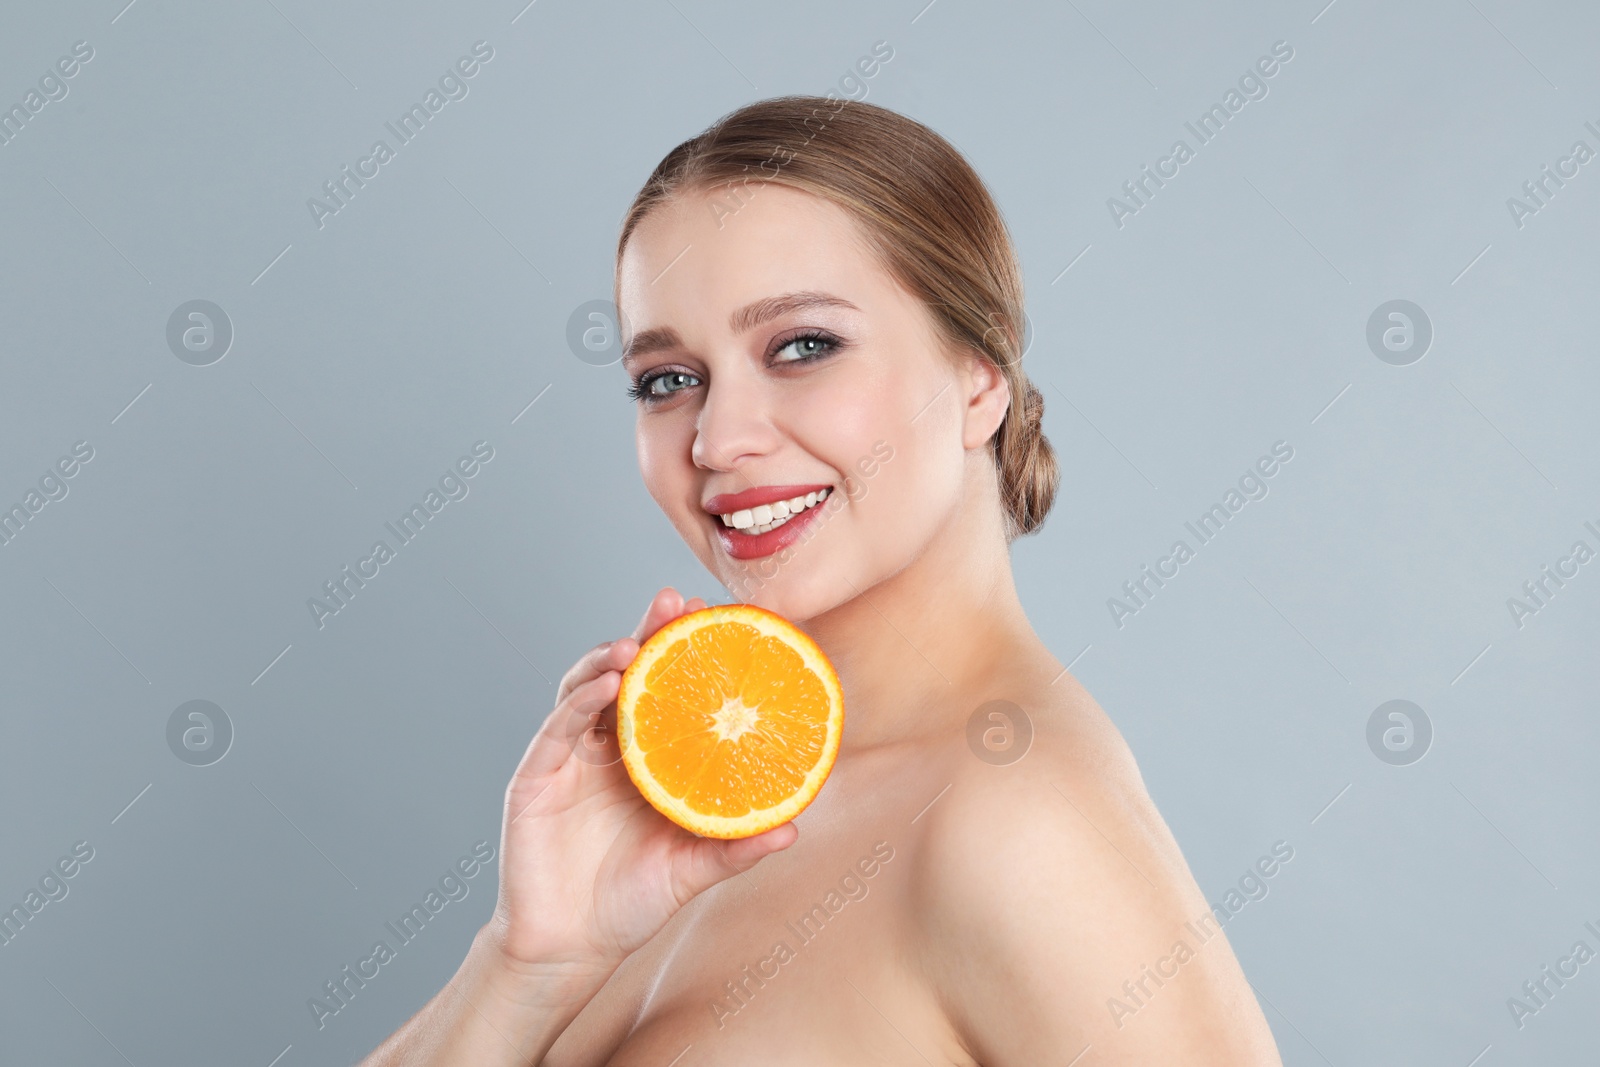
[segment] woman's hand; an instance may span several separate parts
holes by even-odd
[[[642,642],[675,617],[707,606],[698,598],[686,602],[670,587],[657,594],[633,636],[602,644],[583,656],[560,681],[555,708],[533,739],[508,787],[501,843],[499,900],[489,929],[508,964],[606,975],[662,928],[671,916],[696,894],[796,841],[798,831],[791,822],[750,838],[731,841],[702,838],[674,824],[647,803],[625,771],[616,737],[616,701],[622,673],[636,655]]]
[[[627,955],[645,943],[694,895],[797,840],[792,822],[748,839],[725,842],[696,836],[666,819],[645,801],[624,770],[615,734],[615,702],[621,675],[645,640],[671,619],[705,606],[698,598],[687,603],[670,587],[657,594],[632,637],[603,644],[584,656],[562,679],[555,708],[533,739],[507,789],[501,842],[499,898],[492,919],[480,930],[467,957],[447,986],[362,1062],[364,1067],[512,1067],[539,1062]]]

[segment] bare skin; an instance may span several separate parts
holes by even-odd
[[[507,791],[499,904],[451,984],[367,1059],[365,1064],[548,1064],[554,1067],[771,1063],[1038,1064],[1209,1064],[1250,1067],[1280,1063],[1266,1020],[1115,726],[1032,631],[1014,587],[989,441],[1010,400],[1005,378],[979,358],[944,350],[923,307],[882,269],[843,210],[795,190],[766,186],[732,218],[718,218],[700,193],[663,205],[641,224],[620,263],[619,300],[635,337],[670,327],[670,342],[624,361],[631,376],[657,377],[639,411],[637,444],[646,487],[697,556],[735,595],[800,622],[835,662],[847,696],[840,758],[819,797],[796,821],[745,841],[716,842],[683,832],[648,806],[588,725],[613,713],[620,672],[659,625],[702,604],[663,589],[631,637],[600,646],[575,664]],[[758,485],[832,484],[846,498],[782,564],[732,558],[701,501]],[[854,306],[793,309],[736,330],[729,316],[754,302],[794,292],[826,292]],[[993,756],[968,730],[1006,728],[979,710],[996,699],[1014,704],[1009,726],[1033,733],[1024,755]],[[798,357],[828,347],[792,338],[814,328],[839,343],[813,360]]]

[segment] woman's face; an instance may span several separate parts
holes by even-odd
[[[657,207],[635,229],[620,264],[619,301],[625,330],[623,367],[642,396],[638,401],[637,448],[647,489],[703,564],[739,599],[803,621],[839,605],[912,564],[952,522],[973,486],[973,456],[990,465],[985,444],[1005,412],[1004,380],[978,358],[950,359],[941,348],[926,310],[885,271],[843,209],[810,194],[771,184],[740,190],[686,193]]]

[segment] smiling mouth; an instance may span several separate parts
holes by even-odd
[[[832,489],[823,489],[768,504],[721,514],[720,518],[724,526],[749,536],[761,535],[784,525],[807,510],[824,502],[831,495]]]

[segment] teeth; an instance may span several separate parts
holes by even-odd
[[[771,504],[720,515],[725,526],[732,527],[752,536],[762,534],[780,526],[805,510],[827,499],[831,490],[825,489],[818,492],[813,492],[784,501],[778,501]]]
[[[784,524],[789,520],[787,518],[780,520],[775,520],[769,523],[756,525],[743,532],[748,534],[755,535],[763,534]]]

